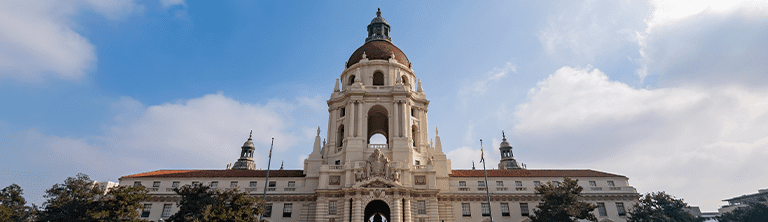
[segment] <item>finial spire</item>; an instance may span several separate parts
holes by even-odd
[[[503,140],[506,140],[504,131],[502,129]]]
[[[252,139],[252,134],[253,130],[250,130],[249,139]]]
[[[377,17],[381,17],[381,13],[380,8],[377,8],[377,12],[376,13]]]
[[[319,136],[321,131],[319,126],[318,125],[317,132],[317,136]]]
[[[283,170],[283,162],[285,161],[281,161],[281,165],[279,170]]]
[[[436,127],[435,131],[435,135],[438,136],[438,128]]]

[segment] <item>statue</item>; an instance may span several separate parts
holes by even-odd
[[[374,177],[379,177],[393,181],[399,181],[400,174],[397,169],[393,167],[393,163],[388,160],[381,151],[380,149],[376,149],[367,160],[362,170],[355,170],[354,176],[356,182],[367,180]]]

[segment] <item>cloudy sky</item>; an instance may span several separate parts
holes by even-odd
[[[365,42],[366,28],[379,6],[392,29],[393,42],[407,54],[429,100],[430,136],[436,126],[454,169],[470,167],[479,158],[481,138],[490,155],[489,163],[498,161],[497,147],[504,129],[519,161],[534,169],[593,169],[627,176],[639,192],[665,191],[707,211],[716,211],[722,200],[768,187],[768,47],[768,3],[757,1],[652,1],[468,2],[416,1],[362,3],[358,2],[187,2],[183,0],[137,1],[10,1],[0,1],[0,158],[0,185],[21,184],[30,203],[42,204],[44,190],[82,171],[94,179],[116,181],[120,176],[159,169],[221,169],[238,158],[239,149],[252,128],[257,148],[257,164],[265,169],[270,139],[275,137],[274,167],[283,162],[288,169],[301,169],[305,157],[311,152],[316,128],[327,129],[327,99],[350,54]]]

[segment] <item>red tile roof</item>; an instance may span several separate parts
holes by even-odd
[[[625,176],[591,170],[487,170],[488,177],[625,177]],[[450,177],[484,177],[483,170],[452,170]]]
[[[397,47],[388,41],[382,40],[374,40],[366,43],[355,51],[350,57],[347,63],[347,68],[348,68],[357,63],[362,59],[363,52],[365,52],[367,59],[372,60],[388,60],[394,52],[397,62],[406,66],[409,66],[410,63],[405,54]]]
[[[266,170],[157,170],[154,171],[124,176],[120,178],[141,178],[152,177],[156,178],[163,177],[186,178],[203,177],[266,177]],[[269,177],[304,177],[303,170],[271,170]]]

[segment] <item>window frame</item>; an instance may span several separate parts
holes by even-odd
[[[219,181],[211,181],[210,183],[210,187],[213,188],[218,188],[218,185]]]
[[[465,217],[471,217],[471,207],[470,203],[462,203],[462,216]]]
[[[478,185],[478,187],[486,187],[485,181],[477,181]]]
[[[292,203],[284,203],[283,212],[283,217],[291,217],[292,213]]]
[[[597,186],[596,181],[589,181],[589,185],[592,187],[596,187]]]
[[[231,181],[230,184],[230,188],[237,188],[238,186],[238,181]]]
[[[598,202],[597,205],[598,216],[605,217],[607,216],[607,210],[605,205],[606,204],[602,202]]]
[[[180,184],[180,181],[173,181],[172,184],[172,188],[178,188]]]
[[[418,200],[417,203],[417,214],[426,214],[426,202],[423,200]]]
[[[291,188],[295,187],[295,181],[288,181],[287,186],[287,187]]]
[[[510,212],[509,203],[500,203],[501,213],[502,216],[504,217],[508,217],[510,216]]]
[[[486,217],[486,216],[490,216],[491,211],[489,203],[481,203],[481,216]]]
[[[249,187],[257,187],[258,185],[258,181],[249,181]]]
[[[273,208],[273,204],[271,203],[269,203],[264,205],[264,212],[262,213],[262,217],[271,217],[272,212]]]
[[[519,204],[521,212],[521,216],[526,217],[530,215],[530,210],[528,204],[529,203],[521,203]]]
[[[268,186],[269,188],[273,188],[276,187],[276,181],[269,181]]]
[[[466,187],[466,181],[458,181],[459,183],[459,187]]]
[[[496,181],[496,186],[499,187],[504,187],[503,181]]]
[[[161,216],[161,218],[167,218],[171,216],[170,212],[172,208],[172,204],[164,204]]]
[[[618,216],[626,216],[627,213],[625,208],[623,202],[617,202],[615,203],[617,210]]]
[[[152,204],[143,204],[143,208],[140,217],[142,218],[146,218],[150,216],[151,212],[151,210]]]
[[[156,187],[160,187],[161,183],[161,181],[153,181],[153,187],[158,188]]]
[[[329,201],[328,204],[328,215],[336,215],[338,214],[338,210],[337,201]]]

